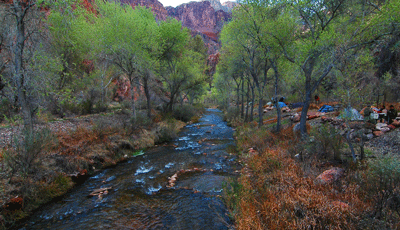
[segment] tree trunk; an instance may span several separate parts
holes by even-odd
[[[26,16],[27,10],[22,8],[21,2],[14,0],[13,4],[14,6],[14,11],[16,19],[17,24],[16,37],[16,41],[14,49],[14,58],[15,70],[14,68],[15,74],[15,79],[17,90],[18,100],[21,107],[24,123],[24,127],[27,131],[32,132],[33,128],[33,119],[31,107],[27,97],[27,91],[25,75],[23,60],[23,55],[25,39],[26,39],[25,34],[25,26],[24,17]]]
[[[300,122],[300,132],[302,137],[308,136],[307,135],[307,127],[306,129],[307,113],[310,105],[311,99],[311,90],[306,90],[306,93],[305,98],[306,96],[304,103],[301,115]]]
[[[242,87],[241,91],[242,93],[241,97],[242,95],[241,104],[241,118],[245,117],[244,116],[244,80],[242,76],[242,84],[241,89]]]
[[[245,118],[245,122],[248,122],[248,117],[249,105],[248,107],[249,103],[249,83],[247,84],[246,99],[246,105]]]
[[[144,76],[146,77],[143,77],[143,81],[144,89],[145,94],[147,103],[147,115],[150,119],[151,117],[151,101],[150,101],[151,99],[150,92],[148,84],[148,76]]]
[[[262,103],[263,99],[261,96],[259,99],[258,113],[259,112],[258,116],[259,118],[258,127],[261,127],[263,124],[263,107]]]
[[[356,162],[357,161],[354,148],[350,138],[350,129],[348,128],[346,136],[346,139],[351,151],[352,159],[353,157],[353,162]],[[347,121],[346,123],[347,127],[350,127]]]
[[[251,121],[255,120],[253,119],[254,111],[254,107],[255,95],[254,86],[250,86],[251,92],[251,102],[250,117],[250,121]]]
[[[134,82],[132,78],[132,76],[129,76],[131,87],[132,99],[132,103],[131,105],[133,117],[136,122],[137,115],[136,112],[135,92],[134,91]]]
[[[277,106],[276,104],[277,112],[277,119],[276,132],[279,133],[281,128],[281,110],[278,103],[278,99],[279,89],[278,85],[279,81],[279,76],[278,69],[274,62],[271,63],[273,63],[272,65],[274,69],[275,75],[275,99]]]
[[[236,102],[237,112],[241,111],[239,110],[239,106],[240,94],[239,95],[240,89],[240,85],[241,84],[237,85],[236,92],[237,90],[237,98]]]

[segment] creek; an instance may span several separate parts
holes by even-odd
[[[147,149],[143,155],[131,158],[126,162],[120,164],[113,168],[103,170],[90,178],[67,194],[59,201],[44,206],[36,212],[32,216],[21,229],[187,229],[234,229],[233,222],[221,197],[229,184],[230,179],[236,177],[240,168],[236,161],[236,156],[228,153],[227,149],[235,145],[233,137],[233,131],[221,118],[221,111],[214,109],[208,109],[198,123],[188,125],[180,132],[179,137],[167,145]],[[95,195],[89,196],[95,190],[102,191]]]

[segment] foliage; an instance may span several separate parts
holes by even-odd
[[[235,126],[241,122],[240,115],[240,110],[234,107],[229,107],[224,113],[224,121],[225,121],[231,126]]]
[[[173,139],[177,137],[177,131],[175,127],[174,128],[174,123],[171,122],[164,126],[159,127],[159,128],[156,133],[156,137],[155,144],[161,144],[163,143],[172,141]]]
[[[14,175],[17,174],[23,178],[27,178],[27,177],[36,173],[39,168],[41,163],[41,159],[45,156],[46,152],[53,148],[56,144],[54,136],[48,129],[41,129],[43,130],[36,131],[32,133],[26,130],[24,132],[21,136],[15,136],[14,138],[13,147],[8,149],[3,153],[4,161],[7,166],[10,170],[9,176],[11,180]]]
[[[329,124],[324,124],[311,130],[310,136],[310,140],[307,146],[308,157],[314,158],[315,156],[320,159],[332,159],[338,161],[342,160],[341,156],[343,145],[343,139],[335,127]]]
[[[231,208],[235,209],[234,211],[237,229],[304,229],[308,228],[317,229],[333,228],[358,229],[360,219],[367,218],[363,212],[369,208],[369,203],[363,201],[364,191],[354,180],[344,184],[322,186],[314,181],[313,176],[303,169],[301,164],[286,154],[288,148],[295,143],[291,126],[279,135],[271,133],[269,139],[274,143],[273,147],[262,150],[256,149],[258,153],[248,154],[243,154],[241,158],[245,166],[238,181],[239,185],[230,190],[227,199]],[[254,135],[245,140],[237,136],[239,148],[245,150],[250,146],[263,145],[264,140],[258,137],[257,143],[248,139],[257,139]],[[237,134],[245,136],[244,128],[238,128]],[[320,170],[311,166],[313,171]],[[280,140],[278,145],[276,139]]]
[[[12,107],[12,105],[8,99],[9,98],[2,98],[0,102],[0,116],[1,114],[0,120],[0,124],[5,118],[10,117],[11,117]]]
[[[175,119],[180,120],[184,122],[188,122],[192,120],[193,117],[201,113],[203,109],[201,107],[199,108],[194,107],[196,106],[190,105],[185,105],[177,107],[173,110],[172,115]]]
[[[367,191],[366,195],[366,199],[371,199],[374,206],[372,214],[377,220],[375,222],[376,225],[383,224],[381,220],[389,223],[400,219],[400,186],[399,188],[400,181],[400,160],[398,156],[394,155],[388,155],[378,159],[368,161],[368,170],[364,172],[363,188]]]
[[[266,149],[276,144],[278,139],[275,135],[272,134],[272,132],[263,127],[259,128],[255,128],[252,124],[247,124],[237,128],[237,143],[240,147],[240,150],[243,152],[247,151],[250,147],[260,152],[265,152]]]

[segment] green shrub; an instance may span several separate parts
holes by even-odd
[[[41,163],[41,159],[45,151],[53,147],[56,143],[56,139],[49,129],[44,129],[37,131],[32,132],[34,133],[24,132],[22,135],[14,137],[13,148],[8,149],[4,153],[4,161],[7,167],[10,171],[10,181],[14,175],[18,174],[24,178],[28,176],[36,173]]]
[[[229,107],[224,114],[224,120],[228,122],[229,122],[238,118],[239,118],[240,114],[240,109],[239,109],[236,107]]]
[[[328,159],[341,160],[341,149],[343,146],[343,139],[336,129],[331,125],[325,124],[311,130],[310,135],[311,136],[306,148],[310,156],[316,156],[321,159]]]
[[[237,144],[240,148],[240,151],[247,151],[249,147],[250,148],[253,148],[259,152],[265,152],[265,150],[271,146],[276,143],[277,140],[275,135],[272,134],[269,130],[264,127],[259,128],[251,124],[247,124],[238,128],[236,134],[237,140]]]
[[[147,128],[153,125],[154,124],[152,119],[147,116],[145,112],[138,112],[136,116],[136,117],[131,116],[131,113],[129,116],[130,118],[124,121],[123,127],[127,133],[131,133],[138,129],[143,128]]]
[[[5,118],[6,117],[11,117],[12,105],[8,99],[6,98],[2,98],[0,102],[0,124]]]
[[[366,179],[364,186],[366,186],[366,191],[369,191],[369,195],[374,201],[375,206],[374,211],[374,216],[380,219],[389,218],[388,216],[392,213],[397,213],[397,218],[400,218],[400,160],[399,156],[391,155],[378,159],[372,160],[368,163],[369,169],[367,172]]]
[[[125,100],[120,103],[121,108],[121,112],[122,114],[126,114],[128,115],[132,114],[132,104],[131,100]]]
[[[172,140],[177,137],[177,132],[175,128],[174,127],[173,123],[168,123],[168,125],[167,126],[163,126],[158,129],[156,133],[156,137],[155,144],[159,144],[171,141]]]
[[[108,107],[107,103],[106,103],[99,101],[95,104],[95,112],[97,113],[106,112],[108,111]]]
[[[197,113],[197,111],[195,107],[191,105],[184,105],[182,106],[175,106],[177,107],[173,110],[172,115],[175,119],[180,120],[184,122],[189,122]]]

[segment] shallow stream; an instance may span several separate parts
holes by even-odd
[[[187,125],[180,134],[178,138],[168,145],[156,147],[148,150],[143,155],[132,158],[114,168],[104,170],[95,175],[69,193],[60,201],[44,206],[31,217],[22,229],[169,229],[234,229],[232,221],[229,217],[228,210],[221,198],[230,178],[237,176],[237,171],[240,167],[236,162],[235,156],[228,153],[227,148],[234,144],[233,131],[221,118],[222,113],[218,110],[208,109],[205,115],[200,119],[199,123]],[[96,190],[100,192],[91,195]]]

